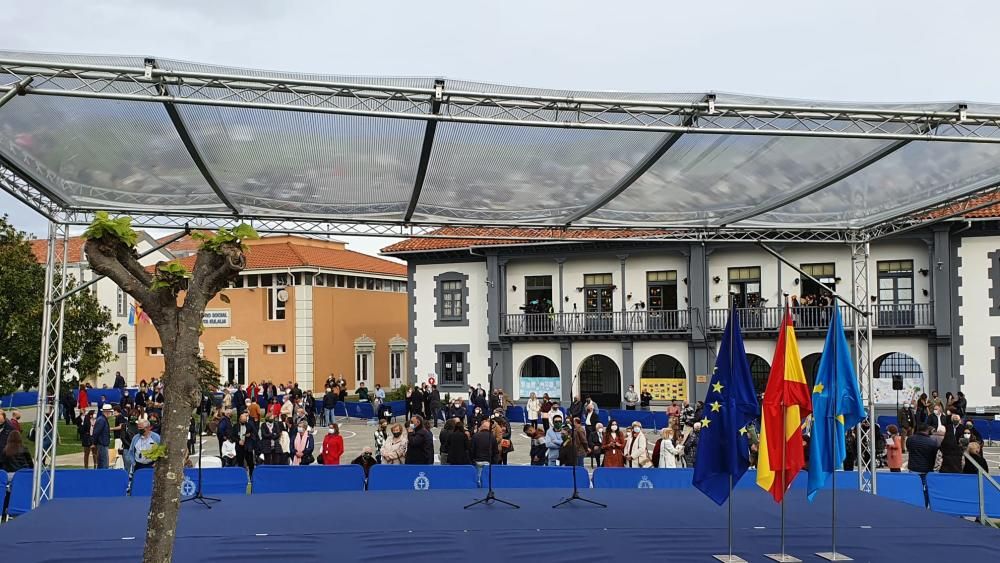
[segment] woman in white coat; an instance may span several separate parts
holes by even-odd
[[[678,460],[683,454],[683,445],[674,445],[674,430],[668,427],[661,430],[661,437],[656,443],[654,447],[652,460],[655,466],[661,468],[678,468]]]
[[[646,438],[642,431],[641,423],[637,421],[632,423],[631,430],[627,435],[624,451],[625,467],[647,467],[651,465],[648,452]]]
[[[539,424],[539,414],[541,407],[541,402],[537,397],[535,392],[531,392],[526,405],[526,408],[528,423],[537,428]]]

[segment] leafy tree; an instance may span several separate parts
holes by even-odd
[[[4,216],[0,220],[0,318],[0,394],[37,386],[42,327],[45,269],[35,258],[26,234],[15,229]],[[118,330],[109,310],[101,305],[93,293],[85,290],[67,299],[65,310],[63,348],[63,373],[66,378],[73,370],[85,379],[97,375],[102,365],[114,358],[113,350],[106,339]],[[77,283],[71,277],[66,285],[71,288]]]
[[[162,421],[162,451],[155,467],[143,561],[171,562],[177,520],[189,421],[202,396],[202,381],[209,369],[214,372],[210,377],[218,377],[214,366],[205,365],[199,355],[199,339],[204,309],[209,301],[239,275],[246,263],[242,240],[258,237],[253,229],[245,225],[203,238],[192,271],[166,264],[158,264],[153,275],[138,262],[134,234],[126,218],[111,219],[106,213],[99,213],[87,231],[86,256],[93,270],[110,278],[141,304],[158,333],[163,350],[165,369],[162,380],[165,400]]]

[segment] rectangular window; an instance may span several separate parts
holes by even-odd
[[[820,263],[818,264],[802,264],[801,269],[807,274],[819,280],[822,284],[835,291],[836,291],[836,284],[835,263]],[[800,280],[801,287],[800,297],[808,297],[812,299],[817,299],[823,296],[826,291],[819,284],[812,280],[803,276]]]
[[[361,352],[356,352],[356,382],[363,382],[368,383],[370,379],[372,368],[373,370],[372,352],[368,351]]]
[[[406,293],[407,291],[407,282],[403,281],[401,281],[400,284],[400,292]]]
[[[460,320],[463,316],[463,301],[462,297],[463,291],[463,281],[443,281],[440,285],[441,308],[439,317],[443,320]]]
[[[375,279],[374,281],[375,287],[373,288],[377,291],[382,291],[383,289],[383,280],[381,279]]]
[[[345,287],[351,289],[355,288],[356,284],[356,281],[354,276],[344,276],[346,279],[346,283]],[[340,276],[338,276],[338,284],[339,284],[339,280]],[[342,286],[338,285],[338,288]]]
[[[612,274],[609,273],[605,274],[584,274],[584,286],[608,286],[612,285]]]
[[[390,389],[397,389],[402,383],[402,371],[403,351],[390,351]]]
[[[271,287],[273,284],[273,274],[260,274],[260,287]]]
[[[259,279],[258,275],[254,274],[246,275],[246,287],[250,288],[254,288],[258,287],[258,283]]]
[[[232,286],[232,287],[237,288],[243,288],[245,284],[245,280],[244,276],[240,275],[233,281]]]
[[[372,278],[365,278],[365,289],[370,290],[375,290],[375,280]]]
[[[270,345],[265,345],[265,349],[268,354],[286,354],[286,344],[268,344]]]
[[[728,278],[730,292],[734,294],[734,305],[739,308],[759,307],[761,304],[761,270],[759,266],[754,267],[736,267],[728,269]]]
[[[464,352],[443,352],[440,354],[441,378],[442,382],[447,385],[464,385],[466,380],[465,375],[465,356]]]
[[[162,347],[147,347],[146,350],[148,356],[155,357],[162,357],[163,355]]]
[[[288,290],[280,287],[273,287],[268,289],[268,320],[284,320],[286,317],[286,303],[289,297]]]
[[[294,280],[294,285],[301,285],[303,284],[302,279],[303,274],[300,272],[296,272],[292,274],[292,280]]]
[[[671,271],[651,271],[646,273],[647,285],[647,309],[652,311],[669,310],[677,310],[677,271],[669,270]]]
[[[889,305],[912,304],[914,300],[913,287],[913,260],[894,260],[892,261],[879,261],[877,264],[879,293],[878,297],[879,303]]]
[[[124,291],[120,288],[117,289],[117,317],[123,317],[127,316],[128,312],[128,308],[126,296]]]

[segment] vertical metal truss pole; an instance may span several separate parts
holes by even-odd
[[[62,366],[62,348],[64,321],[65,300],[56,301],[66,292],[67,282],[68,238],[69,229],[67,224],[52,222],[49,226],[46,266],[39,375],[35,449],[35,463],[33,477],[32,507],[37,507],[41,502],[53,499],[59,415],[58,408]]]
[[[871,307],[869,277],[869,242],[852,243],[852,263],[853,283],[852,294],[854,305],[868,313],[865,315],[853,314],[854,348],[860,391],[868,414],[869,428],[866,432],[860,424],[856,427],[857,461],[859,490],[875,494],[876,490],[875,420],[872,364],[871,357],[872,322],[873,307]]]

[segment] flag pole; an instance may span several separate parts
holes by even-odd
[[[783,391],[780,404],[782,413],[782,444],[781,467],[781,486],[783,491],[780,503],[780,553],[776,554],[765,554],[765,556],[775,561],[782,563],[801,563],[800,559],[786,553],[785,548],[785,521],[786,517],[785,502],[785,497],[789,489],[786,485],[786,481],[787,429],[787,406],[785,402],[786,399]],[[788,294],[784,293],[784,300],[785,313],[779,330],[789,330],[785,323],[788,318]],[[787,335],[779,335],[781,337]]]
[[[836,489],[836,479],[837,463],[834,459],[834,465],[831,472],[831,552],[817,552],[816,555],[821,558],[831,561],[853,561],[853,559],[838,552],[836,548]],[[831,399],[833,400],[834,410],[836,412],[838,393],[837,388],[839,379],[835,374],[832,384]],[[830,447],[836,444],[838,428],[836,418],[838,413],[834,412],[834,419],[831,428],[831,436]],[[836,347],[839,343],[839,338],[832,338],[834,358],[838,357]],[[834,296],[833,301],[834,310],[831,315],[838,315],[839,308],[837,304],[838,297]]]
[[[733,500],[734,486],[732,473],[729,474],[729,494],[727,500],[728,514],[727,521],[728,555],[715,555],[714,558],[724,563],[747,563],[743,558],[733,555]],[[730,366],[733,366],[734,356],[734,336],[735,328],[731,325],[728,332],[729,334],[729,344]],[[735,319],[734,310],[734,295],[731,291],[729,297],[730,313],[729,324],[733,323]]]

